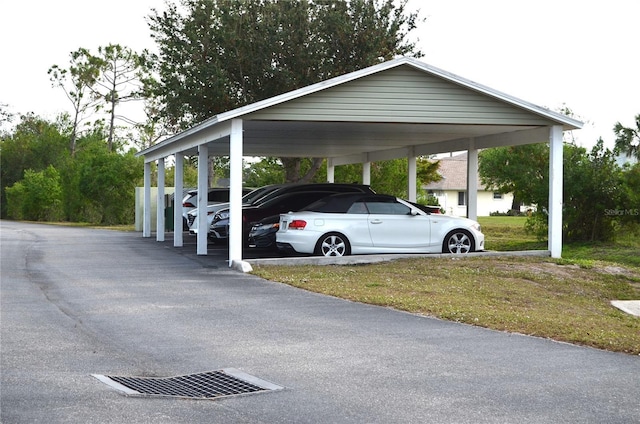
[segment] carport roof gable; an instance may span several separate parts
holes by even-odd
[[[582,123],[561,114],[525,101],[456,75],[409,57],[403,57],[340,76],[289,92],[220,114],[199,124],[194,128],[241,117],[299,98],[375,74],[404,65],[408,65],[414,68],[458,85],[503,101],[549,119],[572,129],[581,128]]]
[[[502,125],[531,126],[551,125],[549,119],[483,93],[475,91],[407,65],[402,65],[389,69],[271,106],[244,116],[245,121],[266,120],[280,121],[353,122],[412,124]]]

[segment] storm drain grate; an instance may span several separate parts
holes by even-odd
[[[233,368],[227,368],[220,370],[194,374],[170,377],[139,377],[109,376],[93,374],[93,376],[108,385],[131,396],[150,396],[210,399],[283,389],[282,387],[258,378]]]

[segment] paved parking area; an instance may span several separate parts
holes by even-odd
[[[531,337],[488,330],[319,295],[231,270],[226,265],[226,251],[213,249],[210,256],[197,256],[188,244],[181,249],[130,233],[0,221],[1,271],[1,362],[0,421],[4,423],[179,423],[477,423],[634,423],[640,416],[640,357],[618,354]],[[233,368],[284,387],[279,391],[207,401],[179,399],[126,397],[94,378],[92,374],[164,377],[222,369]]]

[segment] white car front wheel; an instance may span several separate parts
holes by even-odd
[[[465,254],[474,251],[474,244],[472,235],[468,231],[464,230],[454,230],[449,233],[445,238],[443,244],[443,253]]]

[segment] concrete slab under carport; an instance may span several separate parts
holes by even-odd
[[[529,250],[527,251],[489,251],[475,252],[463,255],[454,254],[389,254],[354,255],[338,257],[306,256],[246,259],[245,262],[252,266],[267,265],[289,265],[293,266],[298,265],[356,265],[377,263],[407,258],[428,258],[426,259],[447,258],[484,257],[491,256],[495,257],[520,256],[551,257],[550,250]]]

